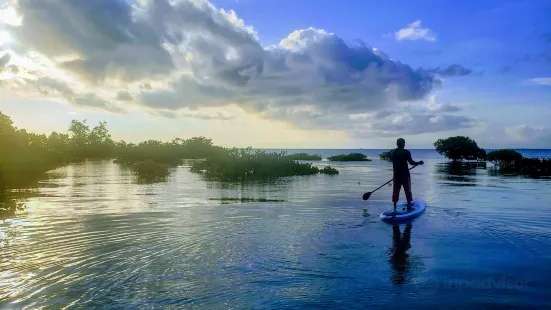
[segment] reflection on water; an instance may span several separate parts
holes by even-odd
[[[391,207],[391,187],[383,187],[364,202],[360,195],[379,186],[391,177],[391,164],[377,159],[362,164],[332,163],[341,173],[337,176],[320,175],[288,178],[265,182],[224,183],[204,180],[201,176],[189,172],[189,166],[177,167],[164,183],[136,184],[131,172],[109,162],[90,162],[61,168],[40,183],[40,188],[13,199],[4,199],[0,223],[0,309],[72,308],[123,309],[146,308],[213,309],[354,308],[407,307],[420,309],[452,304],[468,308],[500,306],[542,308],[549,288],[551,232],[548,225],[551,220],[549,209],[542,207],[542,201],[551,201],[548,181],[513,178],[489,177],[480,166],[455,166],[421,153],[413,155],[426,163],[412,171],[414,194],[427,200],[427,211],[411,225],[391,226],[380,221],[378,215]],[[441,286],[438,295],[415,295],[414,286],[423,279],[442,281],[467,278],[474,285],[493,278],[495,286],[482,290]],[[520,278],[530,287],[495,287],[500,276]],[[462,187],[445,186],[448,183],[471,183],[476,186]]]
[[[411,248],[411,233],[413,225],[412,223],[406,223],[403,233],[400,230],[400,225],[392,225],[392,247],[388,248],[389,261],[392,271],[390,277],[390,281],[395,285],[401,285],[410,282],[412,271],[419,271],[423,265],[419,257],[417,257],[409,253]]]
[[[411,234],[412,224],[408,223],[405,228],[402,236],[399,225],[393,225],[393,231],[392,246],[389,250],[389,261],[394,272],[391,277],[391,281],[397,285],[406,283],[407,279],[407,275],[410,270],[410,266],[409,255],[407,252],[411,247]]]
[[[439,163],[435,165],[435,173],[440,180],[448,181],[450,182],[444,182],[443,184],[454,186],[476,186],[476,177],[480,170],[486,170],[486,162],[451,162]]]

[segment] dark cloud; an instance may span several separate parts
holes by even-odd
[[[8,53],[4,53],[0,58],[0,72],[2,72],[9,62],[11,58],[11,55]]]
[[[64,1],[21,0],[16,3],[17,8],[23,19],[23,25],[10,29],[24,45],[37,50],[50,57],[60,57],[78,55],[78,59],[62,63],[62,67],[71,70],[92,82],[97,82],[109,77],[115,77],[129,81],[168,73],[174,68],[171,56],[163,46],[164,36],[156,31],[143,17],[133,15],[132,9],[128,2],[123,0]]]
[[[127,91],[120,91],[117,95],[116,99],[122,101],[131,101],[133,100],[133,96]]]
[[[458,64],[453,64],[448,67],[444,68],[436,67],[438,68],[427,69],[427,71],[444,77],[461,76],[465,76],[470,75],[474,73],[472,69],[470,69]]]

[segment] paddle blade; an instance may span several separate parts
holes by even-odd
[[[372,193],[371,192],[367,192],[363,194],[363,200],[368,200]]]

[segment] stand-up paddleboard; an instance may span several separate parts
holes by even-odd
[[[391,223],[407,221],[412,220],[418,217],[424,213],[426,207],[425,200],[415,198],[413,201],[412,211],[407,211],[407,201],[399,202],[397,205],[396,211],[396,215],[397,216],[393,217],[394,212],[393,209],[388,210],[380,214],[380,218],[382,221]]]

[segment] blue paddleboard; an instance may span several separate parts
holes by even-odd
[[[415,198],[413,201],[412,211],[408,211],[406,206],[407,202],[405,201],[397,203],[396,214],[394,218],[392,217],[394,213],[393,209],[388,210],[380,214],[380,218],[382,221],[390,223],[400,222],[412,220],[418,217],[424,213],[426,205],[424,200]]]

